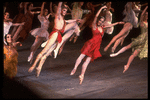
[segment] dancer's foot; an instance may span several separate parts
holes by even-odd
[[[43,49],[46,45],[48,41],[48,40],[40,45],[42,46],[40,47],[43,47]]]
[[[74,74],[76,71],[75,67],[71,72],[70,75],[74,75]]]
[[[34,68],[33,66],[29,68],[28,72],[30,73],[34,70],[35,66]]]
[[[114,53],[115,49],[116,48],[112,47],[111,52]]]
[[[28,56],[28,62],[30,62],[30,65],[32,63],[33,59],[33,54],[30,54],[29,58]]]
[[[108,49],[108,47],[105,47],[104,49],[105,53]]]
[[[110,54],[110,57],[114,57],[118,55],[115,53],[112,54]]]
[[[54,52],[54,58],[58,57],[57,56],[57,52],[58,53],[55,49]]]
[[[129,66],[125,65],[124,64],[124,69],[123,73],[124,73],[128,70]]]
[[[78,36],[75,36],[74,39],[74,44],[77,40]]]
[[[36,77],[39,77],[41,70],[42,69],[36,68]]]
[[[82,84],[84,77],[84,75],[80,75],[79,78],[79,82],[80,80],[79,84]]]
[[[58,55],[60,55],[63,49],[63,47],[61,47],[58,52]]]

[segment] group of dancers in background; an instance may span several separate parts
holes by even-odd
[[[74,68],[69,75],[74,75],[79,65],[84,57],[87,57],[82,66],[82,70],[79,78],[80,84],[82,84],[84,77],[85,72],[90,62],[102,56],[99,50],[101,45],[102,39],[104,33],[112,34],[114,29],[114,25],[123,24],[123,27],[119,33],[115,35],[109,43],[104,49],[105,53],[114,42],[114,46],[111,49],[112,54],[110,54],[110,57],[114,57],[124,52],[128,49],[132,48],[133,52],[129,58],[126,65],[124,67],[123,73],[128,70],[131,63],[136,56],[140,56],[140,59],[148,57],[148,13],[147,11],[148,7],[148,3],[144,4],[140,4],[140,2],[127,2],[124,8],[123,14],[124,16],[123,21],[112,23],[112,16],[113,16],[111,12],[114,12],[114,10],[111,6],[112,2],[108,2],[100,3],[95,5],[90,2],[86,2],[87,9],[85,10],[82,9],[84,2],[74,2],[72,5],[72,10],[67,4],[67,2],[58,2],[58,4],[54,4],[50,1],[50,13],[48,13],[48,9],[45,9],[46,2],[42,2],[41,7],[34,7],[32,2],[21,2],[19,6],[19,14],[15,16],[13,20],[9,18],[9,14],[7,11],[6,13],[7,7],[4,7],[4,29],[3,34],[4,44],[3,48],[4,52],[4,74],[11,78],[15,77],[17,73],[18,54],[16,45],[22,46],[22,42],[26,40],[29,34],[29,33],[36,38],[31,47],[30,51],[30,55],[28,56],[27,61],[32,65],[27,72],[31,73],[36,68],[36,76],[39,77],[42,67],[44,63],[48,56],[54,55],[54,58],[57,58],[57,55],[61,53],[65,44],[68,40],[70,41],[74,40],[74,44],[83,29],[88,26],[92,29],[92,38],[85,42],[81,49],[81,53],[75,62]],[[123,44],[125,38],[133,28],[138,28],[140,25],[141,33],[138,37],[134,38],[130,44],[124,47],[115,53],[115,50],[119,44]],[[31,30],[34,14],[38,14],[38,19],[41,24],[41,26],[37,28]],[[34,55],[36,51],[40,46],[44,48],[37,56],[34,62],[33,61]],[[70,14],[72,18],[68,20],[65,20],[65,15]],[[95,14],[95,7],[101,8]],[[141,6],[146,6],[142,11]],[[41,9],[40,11],[36,11],[33,9]],[[10,26],[13,26],[13,28],[10,32]],[[37,68],[36,66],[39,61]]]

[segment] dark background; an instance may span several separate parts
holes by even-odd
[[[8,79],[4,77],[3,84],[2,88],[3,98],[40,98],[37,94],[32,91],[27,87],[19,83],[15,80]],[[115,12],[111,13],[113,14],[113,22],[122,21],[122,20],[124,17],[122,13],[124,9],[124,7],[127,2],[128,1],[112,1],[112,8],[114,8]],[[19,13],[18,10],[18,6],[20,3],[19,1],[15,1],[13,2],[3,2],[3,6],[6,6],[6,12],[9,12],[10,14],[10,18],[12,18],[12,19]],[[102,43],[108,44],[113,37],[114,35],[118,34],[121,29],[122,29],[123,25],[116,25],[114,29],[114,31],[112,35],[105,34],[103,38],[103,42]],[[131,38],[137,37],[140,33],[140,28],[134,28],[130,31],[129,35],[125,38],[125,44],[122,45],[125,45],[131,42]],[[78,38],[81,40],[86,41],[91,38],[92,34],[91,31],[92,30],[87,27],[81,34],[82,35]],[[37,18],[37,14],[36,16],[35,14],[33,22],[32,29],[36,28],[41,25]],[[40,7],[42,4],[42,2],[33,2],[34,6],[36,7]],[[45,5],[45,9],[46,7],[49,11],[49,3],[51,2],[47,2]],[[30,45],[33,43],[29,44],[28,40],[30,39],[26,40],[25,40],[23,45],[26,44]],[[102,59],[106,60],[106,58],[109,58],[105,54]],[[99,1],[101,2],[93,2],[93,4],[97,4],[102,2],[104,1]],[[69,7],[72,8],[71,5],[72,2],[68,2]],[[86,1],[83,6],[83,9],[87,8],[86,7]],[[100,6],[96,8],[95,13],[99,10]],[[141,4],[143,4],[147,2],[148,1],[141,1]],[[72,17],[71,16],[67,16],[64,18],[68,19]],[[140,8],[143,10],[144,8],[145,7]],[[69,43],[66,45],[70,45]],[[30,38],[32,39],[31,36]],[[39,8],[38,10],[40,10]],[[129,53],[131,53],[130,51]],[[135,76],[137,76],[136,74]],[[103,44],[102,45],[103,47]],[[15,90],[17,91],[14,91]]]
[[[113,15],[112,22],[122,21],[124,17],[122,13],[124,9],[124,7],[127,2],[128,1],[112,1],[112,8],[114,8],[114,12],[112,12]],[[3,5],[7,7],[5,11],[10,13],[10,18],[12,18],[12,19],[19,13],[18,10],[18,6],[20,3],[19,1],[16,1],[12,2],[4,2]],[[140,33],[140,28],[133,28],[130,33],[127,37],[127,41],[130,41],[131,38],[137,37]],[[106,34],[103,38],[111,39],[113,36],[119,33],[123,26],[124,25],[118,25],[116,26],[115,26],[113,34],[111,35]],[[87,40],[91,37],[91,32],[88,32],[92,30],[88,28],[87,28],[81,33],[81,37],[80,38]],[[39,20],[37,18],[38,13],[37,15],[36,13],[33,20],[32,29],[36,28],[41,25],[40,24]],[[34,5],[34,7],[41,7],[42,3],[43,2],[32,2]],[[50,2],[46,2],[45,6],[49,11],[50,13],[49,6]],[[106,1],[100,1],[98,2],[93,2],[93,4],[97,4],[105,2],[108,2]],[[67,2],[67,4],[72,10],[72,6],[70,5],[74,2]],[[96,7],[95,12],[96,14],[98,10],[99,10],[101,6],[97,6],[99,7]],[[65,19],[70,19],[71,17],[71,15],[67,15],[66,17],[65,15]],[[86,3],[87,3],[86,1],[82,7],[84,9],[86,9]],[[141,4],[147,3],[147,1],[140,1]],[[53,3],[57,4],[59,2],[57,1],[53,2]],[[145,6],[141,8],[143,10]],[[39,10],[40,12],[40,9],[36,9]]]

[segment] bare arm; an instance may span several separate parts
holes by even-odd
[[[96,28],[96,24],[97,18],[102,10],[103,9],[108,7],[104,6],[100,8],[95,17],[93,21],[92,26],[95,30]]]
[[[143,21],[143,16],[146,11],[148,7],[147,5],[144,10],[142,12],[140,18],[140,22]]]
[[[52,2],[50,2],[50,11],[53,15],[54,13],[52,9]]]
[[[124,22],[115,22],[117,23],[110,24],[106,26],[105,27],[105,28],[110,27],[112,27],[118,24],[124,24]]]
[[[42,16],[44,12],[43,13],[44,7],[44,6],[46,2],[43,2],[41,8],[40,16]]]
[[[57,11],[55,15],[55,19],[56,17],[59,18],[60,18],[61,12],[61,10],[62,2],[59,2],[57,9]]]

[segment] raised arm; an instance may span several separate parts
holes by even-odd
[[[95,30],[96,27],[96,24],[97,18],[102,10],[103,9],[108,7],[104,6],[102,7],[101,7],[95,16],[94,20],[93,21],[92,26]]]
[[[61,14],[61,10],[62,2],[59,2],[58,5],[56,15],[55,13],[55,18],[58,17],[59,18]]]
[[[44,12],[43,13],[44,7],[44,6],[46,2],[43,2],[41,8],[40,16],[42,16]]]
[[[146,11],[148,7],[147,5],[144,10],[142,12],[140,18],[140,22],[144,21],[143,20],[143,16]]]
[[[54,14],[54,13],[52,9],[53,7],[52,6],[52,2],[50,2],[50,13]]]

